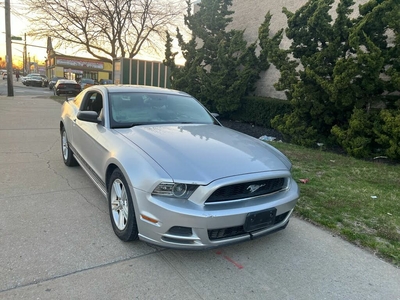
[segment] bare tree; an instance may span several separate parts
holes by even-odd
[[[28,34],[40,39],[51,37],[56,47],[62,45],[76,47],[87,52],[96,58],[111,62],[113,58],[120,57],[134,58],[140,51],[161,53],[165,43],[165,32],[178,26],[185,4],[182,0],[49,0],[24,0],[27,10],[26,15],[30,23],[30,30]]]

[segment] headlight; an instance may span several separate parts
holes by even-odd
[[[155,195],[168,197],[172,197],[184,199],[188,199],[198,187],[197,185],[193,185],[181,183],[176,183],[162,182],[153,190],[152,195]]]

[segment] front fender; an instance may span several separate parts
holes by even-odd
[[[120,169],[124,175],[128,183],[132,188],[141,190],[145,192],[151,192],[161,181],[172,181],[172,179],[166,171],[146,153],[127,139],[120,135],[119,138],[125,140],[122,147],[118,147],[115,151],[109,151],[110,155],[106,162],[106,170],[104,174],[111,173],[108,171],[116,167]],[[105,182],[108,187],[108,179],[106,175]]]

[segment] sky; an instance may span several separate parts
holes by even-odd
[[[22,16],[18,15],[17,11],[21,11],[23,7],[22,0],[10,0],[11,14],[11,36],[18,36],[24,38],[24,34],[27,30],[28,23],[26,19]],[[4,0],[0,0],[0,56],[4,59],[6,54],[5,15]],[[31,61],[35,61],[41,64],[44,63],[46,56],[47,56],[46,49],[42,48],[28,46],[27,51],[31,57]],[[14,41],[12,44],[12,54],[14,63],[23,62],[23,45],[17,44],[18,43],[22,43],[25,41]],[[27,44],[36,45],[41,47],[46,46],[47,41],[38,41],[33,39],[27,36]]]
[[[10,0],[11,13],[10,18],[11,16],[11,35],[14,36],[22,37],[23,41],[17,41],[19,40],[12,41],[12,48],[13,64],[22,64],[23,58],[23,51],[24,35],[28,30],[28,21],[21,15],[17,13],[24,7],[23,0]],[[47,45],[47,40],[38,40],[28,36],[26,38],[28,56],[30,57],[30,61],[34,61],[44,65],[47,57],[47,52],[45,48]],[[0,55],[5,61],[6,51],[6,37],[5,30],[6,32],[4,0],[0,0]],[[65,49],[59,49],[58,52],[69,55],[72,51]],[[82,57],[92,57],[88,54],[84,52],[77,54]],[[77,53],[76,50],[72,52]]]
[[[28,22],[23,15],[18,14],[24,7],[24,0],[10,0],[11,14],[11,35],[22,37],[24,40],[24,35],[28,30]],[[32,37],[28,36],[26,42],[28,46],[27,51],[31,61],[39,62],[38,63],[43,65],[47,57],[47,53],[45,48],[34,47],[28,45],[33,45],[42,47],[46,47],[47,43],[47,40],[36,40]],[[4,0],[0,0],[0,55],[5,61],[6,52],[5,17]],[[22,64],[23,58],[23,46],[24,41],[12,41],[12,48],[13,64]],[[141,56],[139,55],[134,58],[153,60],[161,60],[164,58],[160,58],[150,55]],[[57,49],[57,52],[63,53],[67,55],[72,55],[72,53],[76,54],[77,50],[61,49]],[[80,51],[77,55],[81,57],[91,57],[88,53]],[[178,55],[177,60],[182,59]]]

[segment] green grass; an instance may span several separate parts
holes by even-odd
[[[295,215],[327,229],[353,243],[369,250],[376,255],[395,265],[400,267],[400,165],[396,165],[379,162],[360,160],[346,156],[320,150],[312,149],[285,143],[271,142],[273,146],[282,151],[293,163],[293,176],[300,186],[301,195],[295,210]],[[298,181],[301,179],[310,179],[304,184]]]

